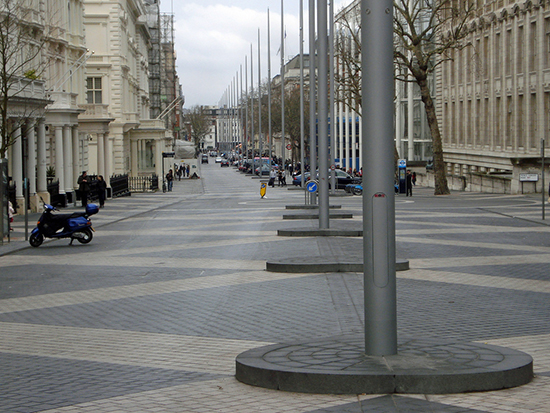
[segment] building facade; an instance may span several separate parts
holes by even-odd
[[[467,26],[468,34],[464,49],[454,51],[449,61],[443,63],[439,75],[438,101],[444,148],[444,156],[450,174],[463,177],[465,186],[487,175],[499,175],[505,180],[498,191],[514,193],[541,191],[541,181],[522,182],[522,174],[541,174],[541,148],[549,144],[543,140],[548,136],[550,122],[550,1],[478,0],[476,6],[476,13]]]

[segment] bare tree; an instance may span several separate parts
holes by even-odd
[[[200,151],[201,145],[204,141],[205,136],[210,132],[212,121],[211,117],[207,113],[202,106],[197,105],[191,108],[189,112],[185,116],[185,122],[190,125],[190,135],[193,142],[195,145],[196,156]]]
[[[449,59],[449,55],[452,50],[468,47],[463,41],[467,35],[466,24],[474,15],[474,5],[468,1],[446,0],[394,0],[394,30],[396,41],[394,49],[394,60],[403,70],[398,70],[402,75],[397,79],[405,82],[412,81],[416,82],[420,89],[421,98],[423,102],[432,139],[433,149],[435,181],[435,195],[443,195],[450,193],[447,182],[444,160],[441,134],[434,104],[429,85],[429,77],[435,70],[438,65]],[[406,73],[411,73],[412,79],[408,77]]]
[[[52,27],[51,23],[47,25],[40,21],[44,13],[40,13],[31,2],[23,0],[2,0],[0,8],[0,158],[5,157],[9,147],[14,144],[17,136],[14,132],[19,128],[28,125],[31,119],[41,116],[47,103],[45,96],[41,96],[35,92],[44,88],[44,74],[47,69],[47,63],[43,51],[47,38],[47,32]]]
[[[467,34],[466,23],[474,17],[474,5],[468,1],[452,0],[394,0],[394,32],[395,36],[394,61],[399,68],[396,80],[416,83],[419,87],[432,139],[434,160],[435,186],[435,195],[449,194],[443,152],[441,134],[429,82],[430,77],[440,64],[450,59],[451,51],[469,46],[465,41]],[[356,101],[356,106],[361,107],[361,101],[361,20],[357,15],[361,3],[357,0],[341,12],[337,22],[340,28],[336,48],[337,64],[339,68],[336,80],[339,85],[338,100],[359,113],[357,108],[350,106],[350,102]]]

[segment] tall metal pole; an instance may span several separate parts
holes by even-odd
[[[260,30],[258,27],[258,119],[259,123],[258,127],[259,139],[259,149],[260,155],[259,168],[259,172],[260,178],[262,175],[262,158],[263,150],[262,127],[262,123],[261,92],[261,53],[260,34]]]
[[[330,155],[329,164],[332,170],[330,181],[332,195],[336,193],[336,171],[331,167],[335,165],[336,143],[336,130],[335,107],[335,62],[334,57],[335,53],[334,46],[334,30],[335,26],[334,21],[334,0],[330,0],[329,18],[330,26],[329,49],[329,61],[330,65],[329,69],[330,75],[330,82],[329,80],[330,87],[329,114],[330,120]]]
[[[248,147],[249,125],[249,119],[248,102],[249,98],[248,93],[248,67],[247,56],[245,56],[245,66],[244,64],[245,72],[245,114],[245,132],[244,141],[245,159],[249,160],[248,159]]]
[[[328,50],[327,14],[327,4],[326,0],[317,0],[318,50],[319,54],[318,65],[318,119],[319,159],[319,229],[329,229],[329,206],[328,157],[328,66],[327,62]]]
[[[361,32],[363,74],[362,78],[363,156],[367,179],[363,179],[363,218],[365,338],[365,354],[370,355],[397,355],[396,279],[395,268],[395,215],[393,177],[394,173],[393,144],[393,102],[394,94],[393,61],[393,0],[361,0],[362,27]]]
[[[253,68],[253,48],[252,43],[250,48],[251,54],[250,64],[251,80],[251,135],[252,157],[252,172],[254,175],[254,159],[255,145],[254,141],[255,137],[254,124],[254,91]]]
[[[545,139],[541,137],[541,151],[542,171],[541,169],[542,181],[542,220],[545,220],[545,177],[544,173],[545,169]],[[549,192],[549,197],[550,195],[550,190]]]
[[[272,106],[271,98],[272,94],[271,71],[271,52],[270,29],[270,13],[268,8],[268,12],[267,19],[268,17],[267,26],[268,58],[268,128],[269,150],[270,166],[272,163],[272,157],[274,150],[272,131]]]
[[[301,183],[301,187],[304,189],[305,183],[303,179],[305,170],[305,130],[304,107],[304,56],[303,45],[304,41],[303,28],[304,19],[303,12],[303,0],[300,0],[300,46],[300,144],[301,148],[300,155],[300,171],[302,179]]]
[[[316,179],[317,159],[316,125],[316,61],[315,20],[315,0],[309,0],[309,58],[310,62],[309,69],[310,105],[309,109],[310,135],[309,139],[310,151],[310,167],[311,179]],[[312,192],[311,199],[311,204],[317,204],[316,194]]]
[[[281,0],[281,49],[280,47],[281,55],[281,119],[281,162],[282,172],[285,173],[284,167],[285,163],[285,82],[284,71],[285,67],[284,56],[285,52],[284,43],[285,34],[284,25],[284,0]]]

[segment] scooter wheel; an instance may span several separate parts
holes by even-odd
[[[44,238],[42,234],[31,234],[30,239],[29,237],[29,242],[32,247],[39,247],[43,242]]]
[[[362,193],[362,189],[356,188],[352,188],[352,191],[353,195],[361,195]]]
[[[80,243],[85,244],[89,243],[93,238],[93,232],[88,228],[86,228],[83,230],[79,232],[84,236],[81,238],[77,238],[77,239]]]

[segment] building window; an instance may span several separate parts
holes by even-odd
[[[102,100],[102,77],[89,77],[86,79],[87,93],[87,104],[99,104],[103,103]]]

